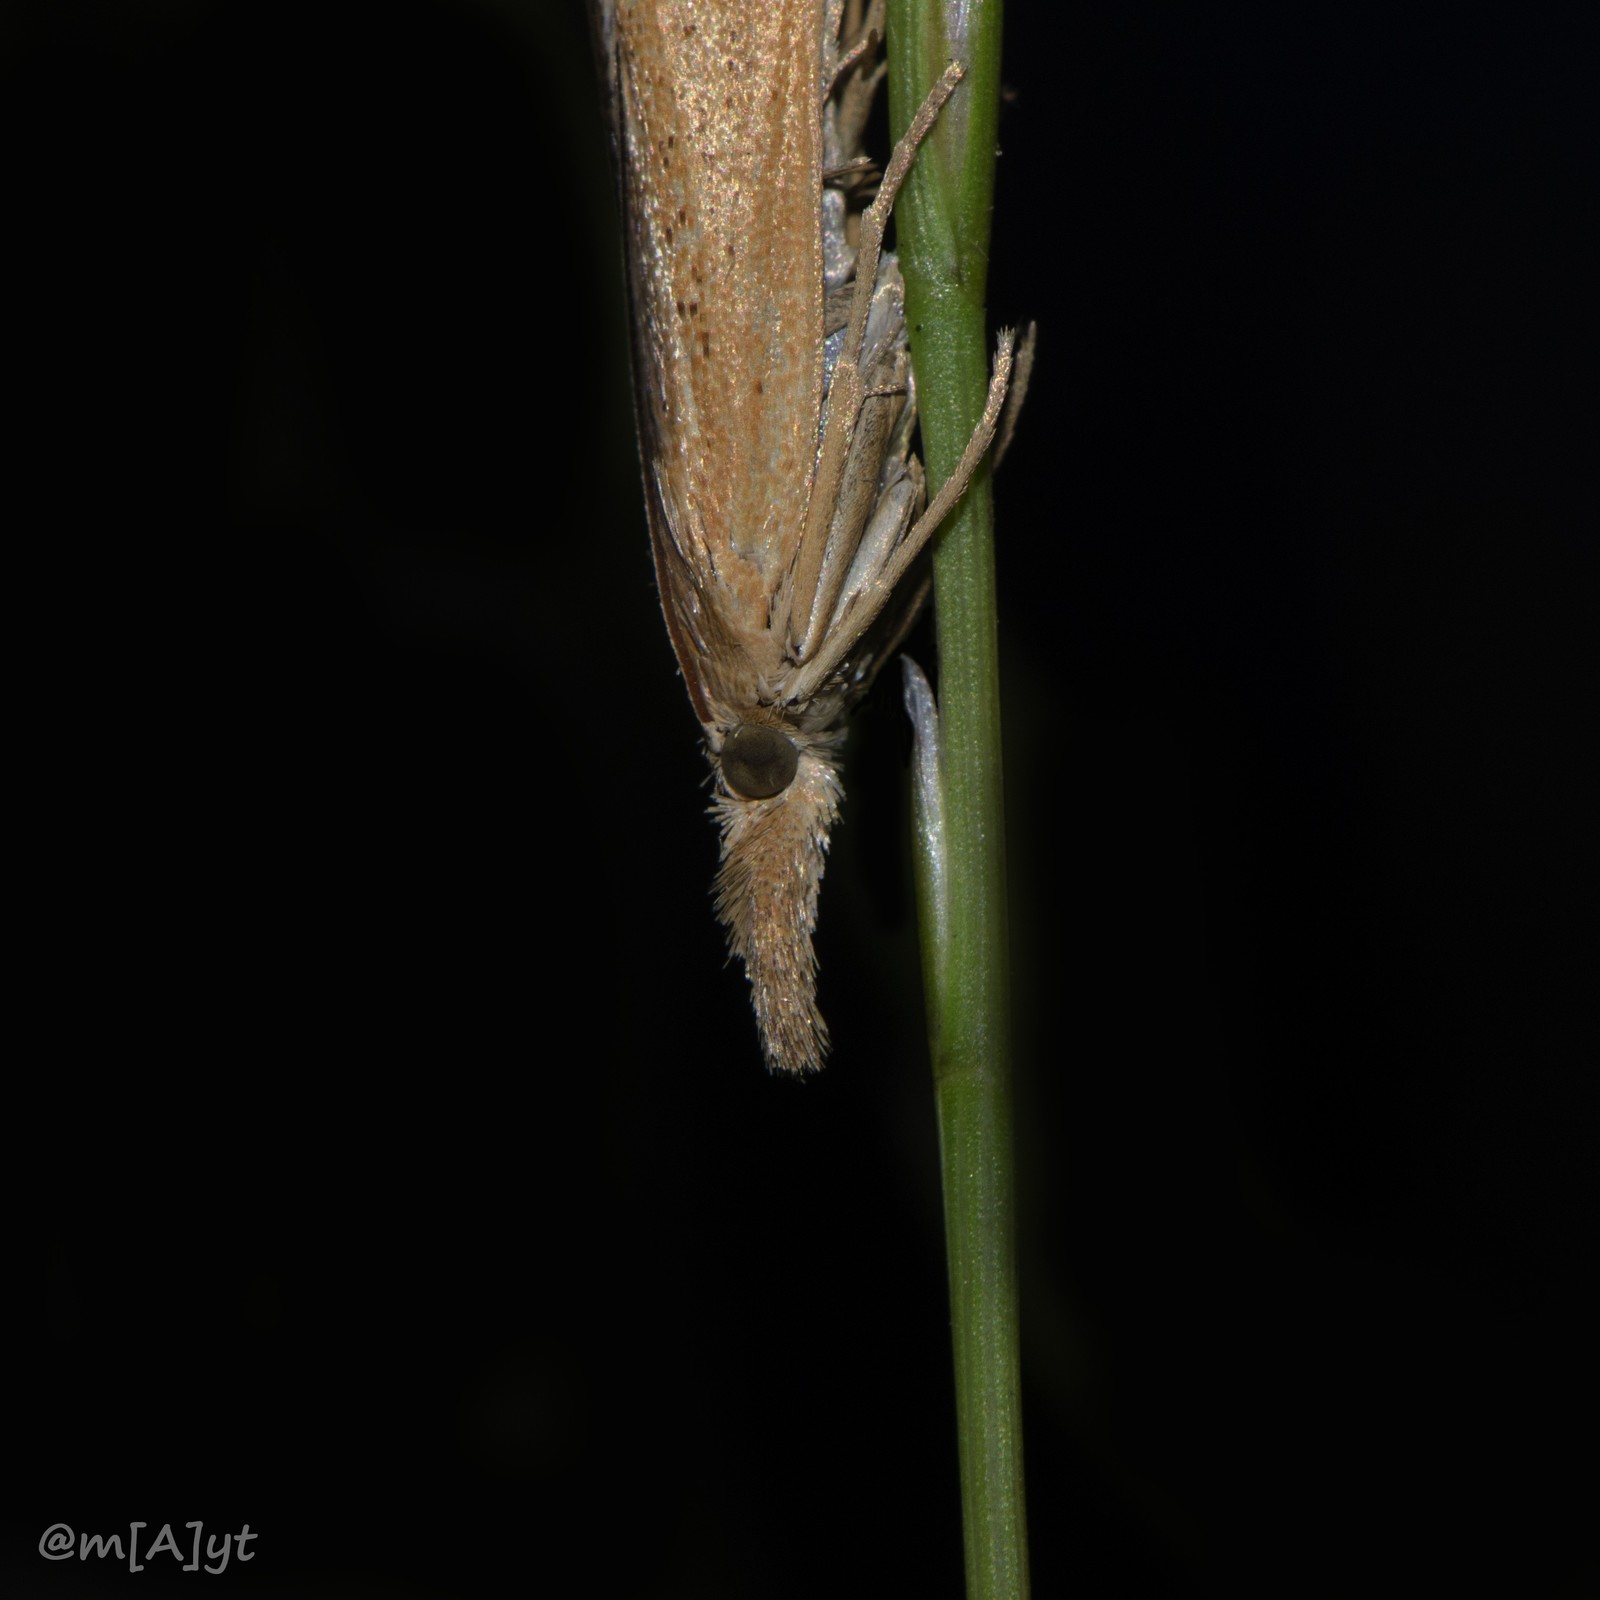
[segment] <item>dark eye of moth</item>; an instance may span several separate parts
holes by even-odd
[[[723,776],[731,789],[747,799],[761,799],[779,794],[791,784],[798,769],[799,753],[794,744],[779,730],[765,725],[743,724],[736,727],[723,743],[720,759]]]

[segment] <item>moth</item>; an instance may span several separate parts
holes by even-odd
[[[899,268],[882,243],[894,196],[963,69],[952,62],[884,166],[871,204],[863,204],[875,168],[861,150],[864,126],[881,79],[882,0],[591,0],[618,161],[632,323],[635,406],[654,565],[666,625],[710,758],[722,854],[714,905],[748,977],[765,1061],[772,1070],[802,1073],[822,1066],[829,1034],[817,1007],[813,933],[829,835],[841,805],[840,757],[847,715],[915,618],[928,584],[902,581],[982,460],[997,427],[1011,371],[1013,339],[1001,335],[985,408],[956,471],[930,502],[911,440],[917,412]]]

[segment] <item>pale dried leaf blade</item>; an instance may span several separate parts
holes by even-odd
[[[902,655],[903,702],[913,728],[912,791],[913,821],[924,857],[930,891],[934,947],[941,951],[947,949],[948,912],[948,873],[943,812],[942,739],[938,708],[932,688],[920,665],[908,655]]]

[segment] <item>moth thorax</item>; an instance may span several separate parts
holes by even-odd
[[[721,773],[729,788],[737,795],[752,800],[772,797],[785,791],[795,778],[799,763],[799,749],[783,731],[770,725],[746,723],[735,726],[724,740],[720,754]]]

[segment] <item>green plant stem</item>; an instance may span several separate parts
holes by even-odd
[[[1015,1266],[1013,1147],[1007,1004],[1002,772],[991,496],[986,465],[936,539],[934,561],[939,670],[941,827],[925,837],[918,866],[924,965],[940,1140],[952,1316],[968,1600],[1022,1600],[1028,1593]],[[901,131],[951,58],[968,71],[918,155],[896,208],[897,248],[905,282],[925,460],[930,487],[938,487],[954,468],[983,407],[990,360],[984,304],[998,109],[1001,7],[995,0],[890,0],[888,31],[891,125]],[[942,852],[943,915],[929,914],[941,871],[928,852]]]

